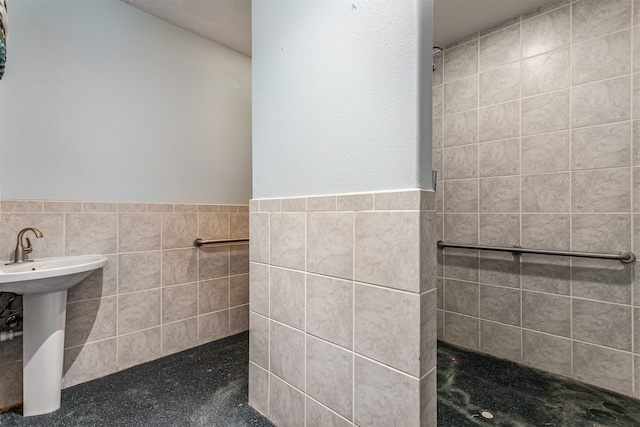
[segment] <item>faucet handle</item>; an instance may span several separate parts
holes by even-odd
[[[31,253],[33,249],[29,238],[27,236],[26,239],[25,237],[27,244],[28,245],[24,248],[24,252],[27,253]]]

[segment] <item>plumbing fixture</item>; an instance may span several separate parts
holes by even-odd
[[[8,331],[1,331],[0,334],[0,342],[11,340],[12,340],[16,337],[24,335],[22,331],[16,331],[10,330]]]
[[[5,265],[16,264],[32,261],[24,259],[26,253],[31,253],[33,249],[29,237],[25,238],[28,245],[25,247],[22,242],[24,234],[29,231],[33,232],[37,238],[42,238],[43,236],[42,232],[36,228],[28,227],[23,229],[18,233],[16,249],[15,250],[14,261]]]

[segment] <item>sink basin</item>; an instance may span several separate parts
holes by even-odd
[[[16,264],[5,265],[4,261],[0,267],[0,292],[10,292],[18,294],[41,294],[66,290],[80,282],[93,271],[106,265],[108,259],[103,256],[77,256],[79,257],[47,258]]]
[[[23,413],[25,417],[49,413],[59,409],[63,366],[63,358],[67,292],[69,288],[79,283],[93,271],[106,265],[108,259],[102,255],[69,257],[47,258],[16,264],[5,265],[4,261],[0,267],[0,292],[11,292],[23,295]]]

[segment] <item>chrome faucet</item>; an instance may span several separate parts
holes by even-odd
[[[25,247],[22,242],[24,234],[29,231],[33,232],[37,238],[42,238],[43,236],[42,232],[35,228],[29,227],[21,230],[18,234],[17,239],[17,243],[15,251],[14,261],[8,264],[14,264],[26,262],[33,261],[24,259],[26,253],[31,253],[33,249],[29,237],[25,238],[28,245]]]

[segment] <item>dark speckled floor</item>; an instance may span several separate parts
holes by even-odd
[[[62,390],[62,408],[52,414],[25,418],[13,412],[0,415],[0,426],[80,426],[84,427],[97,426],[209,426],[231,427],[240,426],[273,426],[268,420],[247,405],[248,375],[248,333],[246,332],[173,355],[92,381]]]
[[[640,401],[535,369],[465,350],[440,342],[438,348],[438,427],[491,426],[525,426],[582,427],[601,426],[612,427],[623,426],[627,427],[640,426]],[[486,419],[480,414],[484,411],[490,412],[494,418]]]

